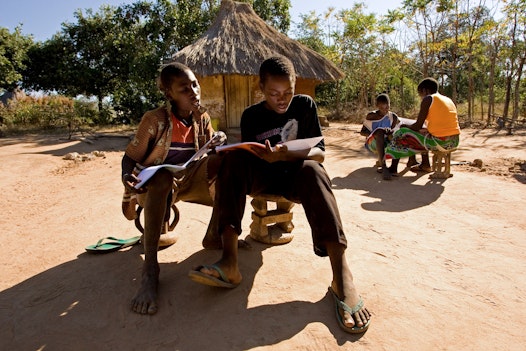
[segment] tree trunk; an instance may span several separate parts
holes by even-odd
[[[510,103],[511,99],[512,81],[515,70],[515,62],[517,46],[516,37],[517,33],[518,16],[516,12],[513,18],[513,27],[511,33],[512,42],[510,50],[511,54],[509,59],[510,61],[510,65],[509,70],[506,81],[506,95],[503,115],[504,121],[508,116]]]
[[[494,114],[495,92],[494,93],[495,71],[496,63],[498,48],[499,47],[498,42],[494,42],[490,55],[490,67],[488,87],[488,103],[487,122],[487,126],[492,125],[492,117]]]
[[[513,134],[513,129],[517,119],[519,115],[520,93],[521,80],[523,69],[526,59],[526,55],[523,54],[518,65],[517,72],[517,77],[515,83],[513,103],[513,110],[512,117],[509,121],[508,128],[508,134]]]

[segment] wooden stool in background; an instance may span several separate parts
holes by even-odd
[[[452,149],[450,150],[434,150],[432,158],[432,168],[433,172],[430,176],[430,178],[435,179],[446,179],[453,176],[450,172],[451,158],[451,153],[457,149]]]

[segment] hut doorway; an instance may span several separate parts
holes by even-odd
[[[246,107],[248,107],[251,103],[250,88],[250,81],[249,76],[233,75],[224,75],[224,82],[226,102],[226,112],[227,128],[239,128],[242,113]]]

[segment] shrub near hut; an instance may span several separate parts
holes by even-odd
[[[5,133],[21,131],[67,129],[70,134],[82,126],[93,123],[93,118],[97,116],[97,111],[90,108],[89,103],[76,100],[62,96],[55,95],[38,97],[26,96],[15,101],[9,101],[7,106],[0,104],[0,125],[1,131]]]

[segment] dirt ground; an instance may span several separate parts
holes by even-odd
[[[374,315],[368,332],[352,337],[338,328],[332,298],[326,291],[331,279],[329,260],[313,255],[309,226],[301,206],[294,207],[295,238],[290,244],[272,247],[257,243],[240,254],[243,282],[237,289],[227,291],[199,285],[187,278],[188,271],[199,264],[215,262],[221,251],[202,250],[201,243],[211,211],[209,207],[179,202],[181,219],[175,230],[182,236],[177,244],[159,252],[161,265],[160,310],[155,316],[134,315],[129,304],[138,286],[143,258],[140,246],[102,255],[87,254],[83,248],[108,235],[126,238],[138,235],[136,228],[121,215],[120,159],[130,134],[103,133],[89,142],[60,140],[55,136],[35,135],[0,139],[1,182],[4,195],[3,215],[0,219],[1,242],[0,311],[0,349],[9,350],[371,350],[523,350],[526,342],[526,223],[524,215],[526,188],[526,131],[518,129],[512,137],[495,130],[463,130],[460,149],[453,154],[452,179],[431,181],[428,176],[409,172],[391,181],[383,181],[373,167],[375,158],[363,148],[363,138],[358,133],[359,125],[332,124],[324,130],[327,147],[326,167],[331,177],[349,243],[347,254],[358,287],[365,302]],[[102,150],[105,155],[82,161],[64,160],[67,153],[87,154]],[[247,201],[243,236],[249,232],[250,209]],[[482,160],[482,167],[469,165],[476,159]]]

